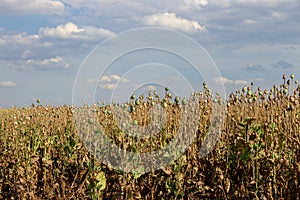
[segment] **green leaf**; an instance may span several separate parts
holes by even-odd
[[[95,178],[97,181],[97,182],[96,186],[99,191],[101,191],[105,189],[106,187],[106,180],[105,173],[103,172],[101,172],[97,174]]]
[[[244,150],[242,156],[241,154],[241,159],[246,162],[248,161],[251,155],[250,149],[246,147]]]

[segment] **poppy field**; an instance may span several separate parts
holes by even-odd
[[[178,159],[169,165],[162,167],[158,170],[134,172],[125,172],[104,164],[99,161],[93,152],[86,148],[82,133],[79,133],[74,120],[74,110],[79,109],[73,106],[62,106],[58,107],[42,105],[40,101],[30,106],[21,108],[14,107],[6,109],[0,108],[0,199],[300,199],[300,87],[293,74],[289,76],[284,75],[282,85],[275,85],[271,88],[264,90],[252,83],[230,94],[226,100],[222,101],[218,94],[212,94],[209,88],[205,85],[193,93],[199,100],[199,106],[197,111],[200,115],[198,121],[195,140]],[[121,104],[117,103],[89,105],[106,135],[116,146],[127,151],[143,153],[150,152],[166,147],[176,135],[183,120],[181,112],[190,101],[172,96],[166,87],[165,95],[161,97],[154,91],[137,97],[133,94],[127,103]],[[131,117],[133,125],[145,126],[150,122],[150,108],[159,104],[166,114],[166,121],[154,136],[138,139],[131,135],[126,135],[115,121],[116,115],[112,111],[113,107],[124,108]],[[207,131],[213,124],[210,119],[212,112],[212,103],[219,103],[224,102],[224,118],[218,140],[214,146],[206,156],[201,157],[199,150],[204,144]],[[91,125],[95,123],[92,119],[80,119]],[[106,150],[102,148],[100,153]]]

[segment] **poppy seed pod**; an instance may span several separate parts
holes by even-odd
[[[136,98],[134,94],[132,94],[130,98],[132,100],[134,100]]]
[[[247,88],[245,85],[242,90],[244,92],[246,92]]]
[[[166,108],[167,107],[167,103],[165,102],[162,103],[163,108]]]
[[[140,105],[140,100],[138,99],[136,99],[135,103],[136,105]]]
[[[294,74],[291,74],[290,77],[292,79],[294,79]]]
[[[286,79],[286,75],[284,73],[283,78],[285,81]]]

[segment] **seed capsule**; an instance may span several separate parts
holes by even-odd
[[[128,110],[130,113],[134,111],[136,109],[132,106],[129,106]]]
[[[244,92],[248,91],[247,90],[247,87],[245,85],[242,90]]]
[[[286,79],[286,75],[284,73],[283,78],[285,81]]]
[[[91,118],[89,118],[88,121],[89,124],[93,124],[94,122],[95,121]]]
[[[291,74],[290,77],[292,79],[294,79],[294,74]]]
[[[130,98],[132,100],[134,100],[136,97],[133,93]]]
[[[136,99],[135,103],[136,105],[140,105],[140,100],[138,99]]]

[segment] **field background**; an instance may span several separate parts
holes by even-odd
[[[220,138],[215,147],[205,158],[199,158],[199,149],[203,144],[204,138],[210,123],[211,105],[213,101],[218,101],[217,95],[212,95],[207,87],[193,95],[200,95],[200,108],[201,116],[197,132],[197,138],[184,154],[173,164],[162,169],[144,174],[120,172],[98,162],[93,155],[86,149],[77,132],[73,117],[73,108],[69,106],[55,107],[37,104],[29,107],[20,108],[0,109],[0,199],[7,199],[300,199],[300,113],[299,96],[300,88],[292,77],[281,85],[264,91],[252,85],[235,92],[231,93],[226,103],[226,117]],[[133,109],[129,112],[139,125],[145,125],[147,121],[147,110],[154,104],[162,104],[168,112],[168,118],[167,123],[155,138],[137,141],[132,137],[125,137],[121,130],[117,128],[110,110],[112,105],[92,105],[100,123],[105,129],[107,135],[119,146],[129,151],[140,152],[148,152],[164,147],[174,137],[180,120],[180,111],[184,103],[180,101],[175,102],[166,90],[166,96],[161,98],[152,94],[146,97],[133,98],[128,104]]]

